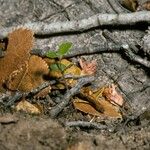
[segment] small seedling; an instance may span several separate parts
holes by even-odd
[[[58,50],[56,51],[48,51],[48,53],[46,55],[47,57],[52,58],[57,58],[62,59],[63,56],[68,53],[71,47],[72,47],[72,43],[70,42],[65,42],[61,44],[60,43]]]
[[[58,58],[60,62],[60,60],[64,57],[63,56],[68,53],[72,46],[72,43],[70,42],[65,42],[61,44],[60,43],[58,50],[56,51],[50,51],[45,55],[48,57],[53,59],[54,58]],[[54,71],[58,71],[58,70],[62,72],[65,70],[66,66],[62,64],[57,62],[57,63],[52,64],[50,65],[50,69]]]

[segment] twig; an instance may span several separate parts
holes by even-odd
[[[3,104],[7,107],[13,106],[12,105],[23,97],[23,93],[22,92],[18,92],[18,90],[14,95],[9,97],[9,99],[8,99],[6,104]]]
[[[2,103],[3,105],[4,101],[5,101],[10,97],[10,93],[2,93],[0,96],[0,103]]]
[[[142,11],[138,12],[131,13],[113,14],[97,14],[86,19],[72,21],[60,22],[49,23],[39,22],[31,22],[21,25],[17,26],[17,28],[20,27],[28,28],[32,30],[36,35],[51,35],[60,33],[77,32],[82,32],[92,28],[99,27],[105,25],[133,25],[140,22],[145,22],[150,23],[150,12],[146,11]],[[10,27],[6,28],[1,28],[0,31],[0,37],[7,37],[8,33],[14,29],[14,27]]]
[[[72,96],[73,96],[79,93],[79,91],[85,84],[90,83],[93,81],[94,81],[94,77],[92,76],[88,77],[82,78],[78,80],[77,84],[68,91],[66,93],[63,98],[63,101],[55,106],[55,107],[52,108],[50,112],[51,117],[54,118],[66,107],[64,106],[67,106]]]
[[[74,79],[75,80],[87,77],[90,77],[90,75],[78,75],[66,74],[65,76],[64,74],[64,79]],[[63,78],[59,79],[59,81],[63,80],[61,79]]]
[[[25,96],[28,97],[32,96],[38,93],[45,88],[56,83],[56,81],[55,80],[51,80],[53,81],[46,82],[42,84],[38,87],[29,92],[26,93]]]
[[[127,56],[131,59],[130,60],[134,61],[148,68],[150,68],[150,61],[147,60],[142,58],[139,56],[134,54],[130,48],[129,45],[125,45],[123,46],[124,52],[126,55]]]
[[[5,95],[0,98],[0,102],[4,104],[4,106],[9,107],[13,105],[15,105],[13,104],[22,98],[22,97],[26,97],[27,98],[33,96],[39,92],[43,89],[49,86],[50,85],[54,84],[57,82],[55,81],[51,80],[53,81],[47,82],[46,82],[42,84],[38,87],[29,92],[25,93],[17,91],[14,95],[8,95],[10,96],[6,95]],[[4,99],[6,101],[7,99],[7,102],[4,102]]]
[[[108,43],[104,45],[99,45],[91,49],[87,48],[78,48],[72,49],[70,53],[63,56],[63,58],[69,58],[78,56],[83,55],[88,55],[100,53],[107,52],[105,53],[110,52],[119,52],[122,48],[122,46],[117,44],[112,43]],[[48,49],[44,49],[46,50],[40,49],[33,49],[31,52],[31,54],[38,55],[42,57],[46,57],[46,53],[50,50]]]
[[[112,37],[110,32],[108,30],[104,30],[103,34],[104,34],[105,37],[111,39],[111,42],[112,40],[115,44],[119,44],[121,46],[124,53],[131,61],[134,61],[148,68],[150,68],[150,61],[147,60],[142,58],[139,56],[133,53],[133,52],[137,53],[138,50],[135,45],[126,43],[123,44],[122,42],[122,44],[120,43]]]
[[[88,128],[92,128],[101,130],[109,128],[105,125],[102,125],[101,123],[101,125],[96,123],[84,121],[70,121],[72,122],[67,122],[65,125],[65,126],[70,127],[77,127]]]

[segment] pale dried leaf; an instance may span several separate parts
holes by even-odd
[[[42,112],[41,108],[40,110],[39,107],[36,106],[32,104],[25,100],[21,100],[23,101],[20,101],[17,105],[15,109],[17,110],[15,111],[23,111],[27,113],[34,114],[41,114]]]
[[[83,59],[79,59],[79,63],[82,69],[82,74],[91,75],[95,73],[96,71],[96,67],[97,63],[96,60],[94,60],[90,62],[84,61]]]
[[[122,95],[116,91],[116,87],[113,83],[111,86],[105,88],[103,92],[103,97],[104,95],[107,99],[107,101],[108,99],[111,103],[116,104],[120,106],[122,106],[124,102]]]

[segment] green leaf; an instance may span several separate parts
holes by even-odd
[[[66,67],[64,64],[59,63],[55,63],[50,65],[50,69],[54,71],[64,71]]]
[[[59,56],[62,56],[68,52],[72,46],[72,43],[70,42],[65,42],[60,45],[58,50],[57,53]]]
[[[48,51],[46,54],[47,57],[52,58],[58,58],[57,52],[53,51]]]

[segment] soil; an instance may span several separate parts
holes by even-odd
[[[87,115],[83,114],[73,108],[71,104],[55,119],[50,118],[49,114],[41,115],[33,115],[11,111],[12,110],[1,111],[0,120],[0,150],[27,150],[25,149],[40,150],[89,150],[112,149],[122,149],[120,150],[129,149],[150,149],[150,113],[149,109],[137,119],[127,124],[121,123],[117,130],[118,131],[104,130],[98,130],[89,128],[78,128],[80,127],[73,128],[64,126],[65,122],[69,121],[80,120],[90,121],[92,119]],[[0,28],[14,26],[31,21],[51,22],[83,19],[98,13],[114,13],[113,9],[110,6],[105,0],[42,0],[44,1],[38,0],[0,0]],[[150,100],[150,86],[147,86],[147,83],[150,83],[150,77],[149,70],[128,60],[125,56],[115,53],[103,53],[83,57],[89,60],[97,59],[98,64],[97,73],[97,80],[93,84],[98,86],[102,86],[116,82],[118,87],[124,98],[130,104],[132,109],[131,112],[138,113],[144,108]],[[56,49],[60,42],[67,40],[72,41],[75,50],[77,47],[83,49],[91,49],[104,44],[106,39],[102,35],[102,29],[97,28],[83,33],[67,34],[45,37],[36,37],[34,48],[39,48],[41,49],[47,47],[50,49]],[[140,46],[142,43],[142,39],[148,26],[142,27],[122,27],[124,28],[115,27],[109,28],[113,36],[119,40],[117,41],[138,43]],[[109,122],[105,119],[104,123]]]
[[[39,150],[50,150],[48,149],[57,150],[62,150],[60,149],[69,150],[89,150],[110,149],[137,149],[141,150],[142,149],[148,150],[150,146],[150,127],[148,126],[134,125],[116,132],[111,133],[111,132],[103,130],[99,131],[100,130],[81,128],[83,129],[75,128],[67,128],[60,124],[57,119],[53,120],[46,116],[33,116],[22,114],[13,114],[15,115],[9,114],[5,114],[5,117],[11,116],[17,120],[16,122],[8,123],[4,123],[0,124],[0,150],[24,150],[28,149],[34,150],[32,149]]]

